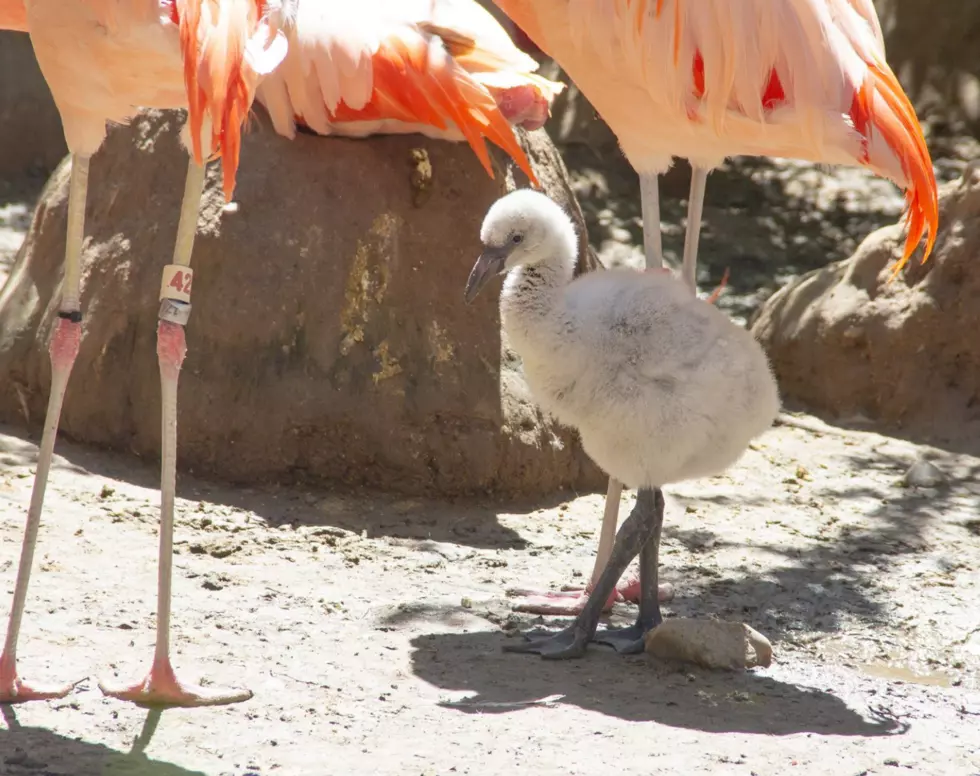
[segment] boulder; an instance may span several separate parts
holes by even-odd
[[[710,669],[741,670],[756,667],[768,667],[772,661],[772,646],[767,638],[746,624],[714,620],[699,620],[684,618],[671,618],[649,632],[645,638],[645,651],[661,659],[688,662]]]
[[[940,229],[933,255],[924,265],[914,256],[906,270],[889,283],[893,263],[900,254],[905,235],[900,225],[888,226],[870,235],[849,259],[806,274],[774,294],[761,309],[751,328],[769,354],[783,396],[836,417],[862,416],[945,442],[977,440],[980,420],[980,274],[975,270],[980,262],[980,165],[972,164],[962,179],[943,186],[940,192]]]
[[[0,31],[0,179],[18,179],[23,176],[40,174],[47,177],[68,152],[59,114],[36,61],[29,37],[24,33]]]
[[[224,208],[216,164],[209,172],[194,254],[193,310],[187,330],[188,352],[180,381],[178,464],[182,469],[238,482],[301,480],[374,487],[414,494],[495,493],[530,496],[605,487],[605,478],[581,450],[574,433],[541,416],[529,394],[517,358],[501,339],[496,289],[465,306],[462,289],[479,249],[479,225],[492,202],[525,178],[496,153],[497,180],[490,180],[468,147],[411,135],[352,140],[301,135],[289,142],[259,122],[245,138],[235,208]],[[68,438],[153,457],[159,456],[159,379],[155,348],[159,279],[172,254],[187,159],[178,142],[178,122],[172,113],[150,112],[113,131],[91,167],[83,273],[84,334],[66,399],[61,429]],[[0,419],[41,428],[51,375],[46,350],[58,302],[62,274],[70,161],[64,162],[47,185],[0,303]],[[546,191],[582,221],[559,156],[543,131],[519,134]],[[583,232],[580,269],[597,267]]]

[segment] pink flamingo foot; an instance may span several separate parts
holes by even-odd
[[[640,601],[641,589],[639,576],[635,575],[628,578],[625,582],[621,581],[616,589],[616,593],[622,601],[633,603],[638,605]],[[658,602],[663,603],[671,601],[674,597],[675,593],[673,585],[669,583],[661,583],[658,588]]]
[[[589,599],[590,591],[586,589],[581,588],[573,590],[565,590],[561,592],[550,592],[542,593],[525,589],[517,589],[509,590],[508,594],[517,596],[523,599],[513,606],[514,611],[546,615],[559,615],[574,616],[580,613]],[[611,610],[613,604],[621,600],[615,591],[609,598],[603,608],[603,613]]]
[[[591,584],[586,587],[564,586],[561,592],[550,592],[544,593],[523,589],[515,589],[507,592],[523,599],[513,607],[515,611],[546,615],[561,615],[574,616],[580,613],[593,589]],[[614,603],[622,603],[626,602],[639,604],[640,594],[640,582],[638,576],[632,576],[618,584],[603,608],[603,612],[610,611]],[[668,602],[674,598],[674,588],[669,582],[659,585],[658,598],[660,603]]]
[[[641,592],[639,574],[633,574],[618,583],[613,595],[614,603],[621,603],[625,602],[639,605]],[[669,583],[661,583],[658,589],[658,599],[661,604],[672,600],[675,593],[673,585]],[[586,588],[564,586],[561,590],[569,592],[582,592],[589,593],[593,589],[591,584]]]
[[[146,678],[136,684],[118,687],[111,687],[99,681],[99,687],[104,695],[126,701],[145,707],[196,707],[226,705],[245,701],[254,696],[250,690],[225,690],[184,683],[178,680],[168,658],[155,661]]]
[[[5,653],[0,658],[0,704],[10,704],[41,700],[50,700],[63,698],[73,690],[77,683],[72,683],[65,685],[29,685],[18,677],[15,660]]]
[[[541,93],[539,89],[533,86],[518,86],[501,89],[489,88],[504,116],[510,123],[532,131],[544,126],[550,116],[550,106],[548,101]]]

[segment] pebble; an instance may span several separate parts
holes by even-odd
[[[905,474],[902,481],[906,486],[928,488],[936,487],[946,482],[946,476],[933,462],[921,457],[914,461]]]

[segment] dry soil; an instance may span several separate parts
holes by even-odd
[[[25,677],[83,681],[66,700],[6,708],[0,734],[0,774],[402,774],[603,773],[618,766],[635,773],[980,774],[980,491],[977,459],[932,452],[948,482],[933,490],[903,487],[902,474],[921,451],[909,443],[794,416],[767,433],[728,475],[669,489],[662,573],[678,590],[670,614],[743,620],[771,638],[776,654],[772,668],[736,674],[664,664],[648,656],[624,658],[597,646],[581,661],[556,662],[501,652],[501,646],[539,618],[513,614],[504,592],[511,585],[559,585],[589,570],[601,512],[601,495],[573,496],[549,504],[510,506],[394,500],[376,494],[230,489],[181,476],[178,507],[174,637],[178,670],[189,678],[251,687],[256,697],[235,707],[150,713],[100,696],[95,677],[137,678],[150,657],[153,642],[157,507],[155,466],[62,443],[51,480],[21,651]],[[0,576],[7,597],[12,590],[36,447],[8,428],[0,438]],[[632,607],[617,604],[612,620],[629,620]]]

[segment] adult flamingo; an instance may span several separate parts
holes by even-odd
[[[268,77],[262,95],[280,133],[291,135],[297,120],[317,130],[361,135],[381,131],[415,131],[469,142],[492,177],[485,138],[504,148],[534,182],[534,175],[507,119],[535,127],[546,121],[550,102],[560,86],[532,74],[538,64],[517,49],[489,14],[470,0],[362,0],[355,7],[345,0],[171,0],[0,0],[0,28],[29,32],[41,68],[58,106],[72,160],[64,279],[57,322],[50,345],[52,384],[6,638],[0,661],[0,703],[63,697],[73,686],[33,687],[17,677],[16,649],[63,398],[81,338],[80,279],[89,160],[104,141],[107,121],[124,122],[140,107],[188,108],[189,119],[182,138],[190,156],[173,261],[163,274],[157,343],[162,389],[161,513],[156,649],[147,678],[127,687],[100,686],[105,694],[143,704],[193,706],[232,703],[252,697],[248,690],[209,689],[180,682],[171,667],[169,638],[175,481],[177,377],[186,351],[184,328],[190,314],[191,258],[207,158],[222,156],[224,194],[230,200],[238,166],[242,127],[261,78]]]
[[[885,59],[882,31],[871,0],[528,0],[493,0],[539,49],[555,59],[607,122],[640,178],[646,267],[662,267],[658,177],[669,168],[673,156],[687,157],[693,166],[682,271],[683,278],[694,292],[697,251],[707,173],[730,155],[758,155],[798,158],[820,163],[864,166],[902,187],[906,193],[908,235],[896,272],[906,263],[924,235],[928,237],[922,261],[931,253],[938,224],[937,191],[931,160],[914,110]],[[585,591],[534,596],[515,608],[541,613],[572,614],[580,612],[605,566],[615,534],[622,484],[610,477],[597,556],[591,580]],[[639,591],[634,579],[617,589],[617,594],[632,599]],[[661,588],[661,600],[670,596],[669,589]]]

